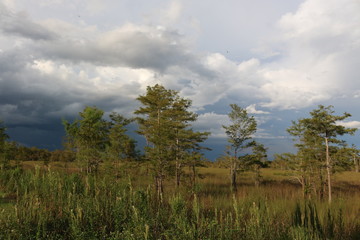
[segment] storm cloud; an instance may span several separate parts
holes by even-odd
[[[56,134],[60,135],[61,118],[74,118],[85,106],[96,105],[107,112],[116,111],[130,117],[139,104],[135,101],[137,96],[144,94],[147,86],[159,83],[166,87],[179,91],[180,95],[193,100],[193,110],[198,112],[199,120],[195,127],[202,130],[211,130],[214,139],[225,139],[221,125],[227,122],[228,103],[237,103],[245,108],[258,119],[259,125],[258,139],[283,139],[287,137],[285,129],[290,123],[291,117],[303,115],[318,104],[332,104],[349,113],[357,108],[354,104],[360,95],[359,68],[360,40],[360,4],[355,0],[344,0],[340,9],[336,0],[310,0],[289,2],[280,0],[274,9],[266,15],[253,4],[243,1],[243,14],[237,15],[234,6],[240,7],[236,0],[226,4],[210,1],[205,12],[202,6],[189,1],[158,1],[152,4],[145,3],[140,7],[133,3],[113,3],[109,1],[31,1],[16,0],[3,2],[0,6],[0,116],[9,127],[10,134],[15,140],[21,133],[31,135],[31,129],[38,129],[38,138],[50,135],[52,129],[57,129]],[[30,139],[22,139],[23,144],[32,145]],[[353,124],[360,115],[354,114]]]

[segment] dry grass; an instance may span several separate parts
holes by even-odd
[[[46,166],[39,162],[24,162],[22,166],[26,171],[12,171],[1,173],[0,186],[1,194],[0,198],[4,199],[8,196],[14,196],[13,201],[0,204],[0,224],[7,233],[0,236],[14,239],[25,236],[29,238],[48,239],[54,231],[60,239],[82,239],[91,237],[95,239],[144,239],[146,235],[150,239],[307,239],[360,239],[360,221],[358,217],[360,213],[360,183],[359,174],[348,172],[334,175],[334,201],[330,207],[326,201],[303,201],[300,185],[289,176],[288,172],[274,169],[262,169],[263,182],[259,187],[254,187],[254,172],[240,172],[238,178],[239,186],[236,194],[230,191],[229,170],[222,168],[210,167],[197,169],[200,174],[194,189],[186,180],[186,171],[180,188],[176,190],[174,177],[166,178],[164,200],[161,207],[152,194],[153,178],[146,166],[139,164],[122,165],[117,168],[110,164],[102,164],[98,176],[87,176],[82,174],[76,163],[66,163],[54,162]],[[294,213],[299,213],[300,220],[294,221]],[[31,171],[38,166],[38,170]]]

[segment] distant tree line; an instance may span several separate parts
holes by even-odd
[[[70,151],[64,150],[55,150],[51,151],[47,149],[42,149],[35,147],[29,147],[21,145],[13,141],[4,141],[1,147],[1,163],[0,168],[3,169],[10,167],[10,160],[14,160],[16,165],[20,165],[21,162],[26,161],[40,161],[47,165],[51,162],[71,162],[75,161],[75,153]]]

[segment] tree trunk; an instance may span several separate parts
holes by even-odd
[[[237,187],[236,176],[236,172],[237,168],[236,159],[234,159],[234,160],[231,167],[231,187],[233,192],[237,192]]]
[[[328,139],[329,138],[325,137],[326,151],[326,162],[327,176],[328,194],[328,200],[330,204],[332,200],[332,194],[331,177],[331,166],[329,152],[329,148]]]
[[[324,177],[322,169],[319,169],[319,173],[318,174],[319,178],[319,182],[316,184],[318,188],[318,197],[321,201],[322,200],[324,199],[324,195],[326,191],[327,184],[325,180],[324,181]]]
[[[307,195],[306,188],[306,181],[304,176],[302,175],[301,175],[298,180],[299,180],[300,184],[301,184],[303,199],[305,199]]]
[[[158,174],[155,178],[155,183],[157,198],[157,202],[160,203],[162,202],[163,192],[163,178],[161,174]]]
[[[193,193],[195,193],[196,179],[196,168],[195,163],[194,163],[191,168],[192,168],[192,185]]]
[[[180,186],[181,174],[181,163],[180,165],[177,161],[176,164],[176,174],[175,172],[176,178],[176,187],[178,188]]]
[[[176,153],[175,170],[176,183],[176,187],[177,189],[180,185],[181,169],[182,166],[181,165],[179,157],[179,139],[176,139]]]
[[[359,172],[359,162],[355,154],[353,157],[354,165],[356,174],[357,173]]]
[[[256,187],[258,188],[260,184],[260,176],[261,178],[260,173],[260,167],[257,163],[255,166],[255,187]]]

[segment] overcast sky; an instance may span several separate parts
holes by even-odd
[[[193,110],[200,114],[195,126],[199,130],[207,130],[213,133],[208,142],[215,150],[210,157],[214,159],[220,154],[226,143],[225,135],[220,125],[228,123],[226,114],[230,111],[229,104],[234,102],[247,109],[258,121],[257,139],[269,148],[269,153],[290,151],[292,143],[286,131],[292,121],[305,116],[319,104],[334,105],[337,115],[347,111],[353,115],[345,124],[352,127],[360,127],[360,113],[358,105],[360,92],[360,0],[228,0],[224,1],[208,0],[197,1],[185,0],[172,1],[158,0],[151,1],[128,0],[0,0],[0,117],[6,124],[11,138],[25,145],[52,149],[60,147],[62,132],[61,118],[72,119],[87,105],[95,105],[109,113],[115,111],[130,117],[139,104],[133,99],[145,92],[146,86],[159,83],[170,89],[178,90],[180,95],[193,101]],[[350,143],[360,143],[358,132],[354,137],[349,138]]]

